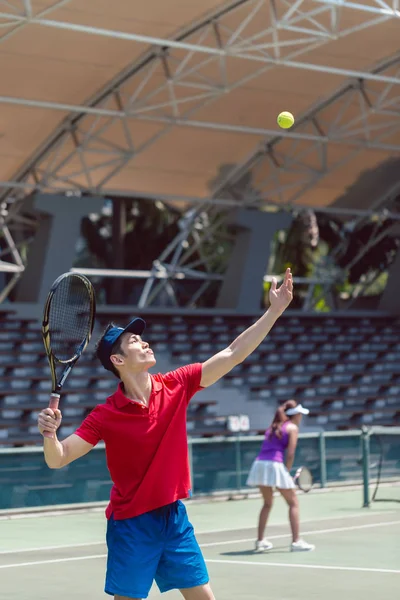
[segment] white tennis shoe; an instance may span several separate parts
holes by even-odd
[[[260,541],[258,539],[255,544],[255,551],[258,552],[264,552],[273,549],[273,544],[267,540],[265,539],[264,539]]]
[[[315,545],[310,544],[306,542],[303,540],[299,540],[296,542],[292,542],[291,547],[291,551],[293,552],[297,552],[312,551],[315,549]]]

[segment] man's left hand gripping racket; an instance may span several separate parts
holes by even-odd
[[[52,391],[49,406],[53,411],[58,408],[61,390],[69,374],[87,346],[90,340],[94,324],[96,308],[94,288],[89,280],[83,275],[76,273],[67,273],[62,275],[54,282],[48,295],[44,310],[42,329],[43,340],[50,367],[52,380]],[[42,434],[46,437],[52,437],[52,433],[46,431]]]

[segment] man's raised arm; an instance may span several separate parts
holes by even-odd
[[[273,278],[269,296],[270,302],[270,307],[262,317],[242,333],[225,349],[219,352],[203,363],[202,368],[201,386],[206,387],[210,386],[221,378],[249,356],[261,343],[267,335],[276,321],[290,303],[293,297],[293,283],[291,271],[287,268],[284,280],[281,286],[277,289],[277,282]]]

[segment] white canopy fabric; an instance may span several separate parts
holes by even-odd
[[[223,194],[224,184],[237,174],[251,170],[253,185],[269,200],[320,206],[332,204],[366,170],[373,169],[400,153],[400,54],[400,14],[395,1],[368,0],[349,2],[342,0],[246,0],[222,3],[217,0],[35,0],[1,0],[0,5],[0,191],[4,199],[18,190],[21,195],[36,188],[46,190],[85,190],[103,194],[139,193],[170,196],[182,200]],[[286,133],[279,129],[275,120],[282,109],[295,113],[296,126]]]

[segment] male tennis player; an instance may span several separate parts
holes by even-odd
[[[39,414],[38,425],[40,432],[53,432],[53,438],[44,438],[44,456],[49,468],[61,468],[89,452],[101,439],[105,442],[107,462],[113,484],[110,501],[106,513],[108,521],[107,534],[108,556],[105,591],[119,600],[131,599],[138,600],[146,598],[154,580],[162,592],[178,588],[186,600],[214,600],[204,560],[181,500],[190,497],[190,483],[186,426],[186,406],[196,392],[213,384],[240,363],[258,347],[292,299],[292,276],[289,268],[280,287],[273,281],[270,292],[270,307],[260,319],[241,334],[225,349],[219,352],[202,364],[192,364],[163,375],[150,375],[148,371],[156,362],[153,352],[141,337],[145,327],[144,320],[135,317],[125,329],[110,324],[98,344],[97,354],[104,367],[114,373],[120,380],[117,390],[105,403],[97,406],[83,422],[77,431],[61,442],[57,438],[56,432],[61,422],[61,411],[47,408]]]

